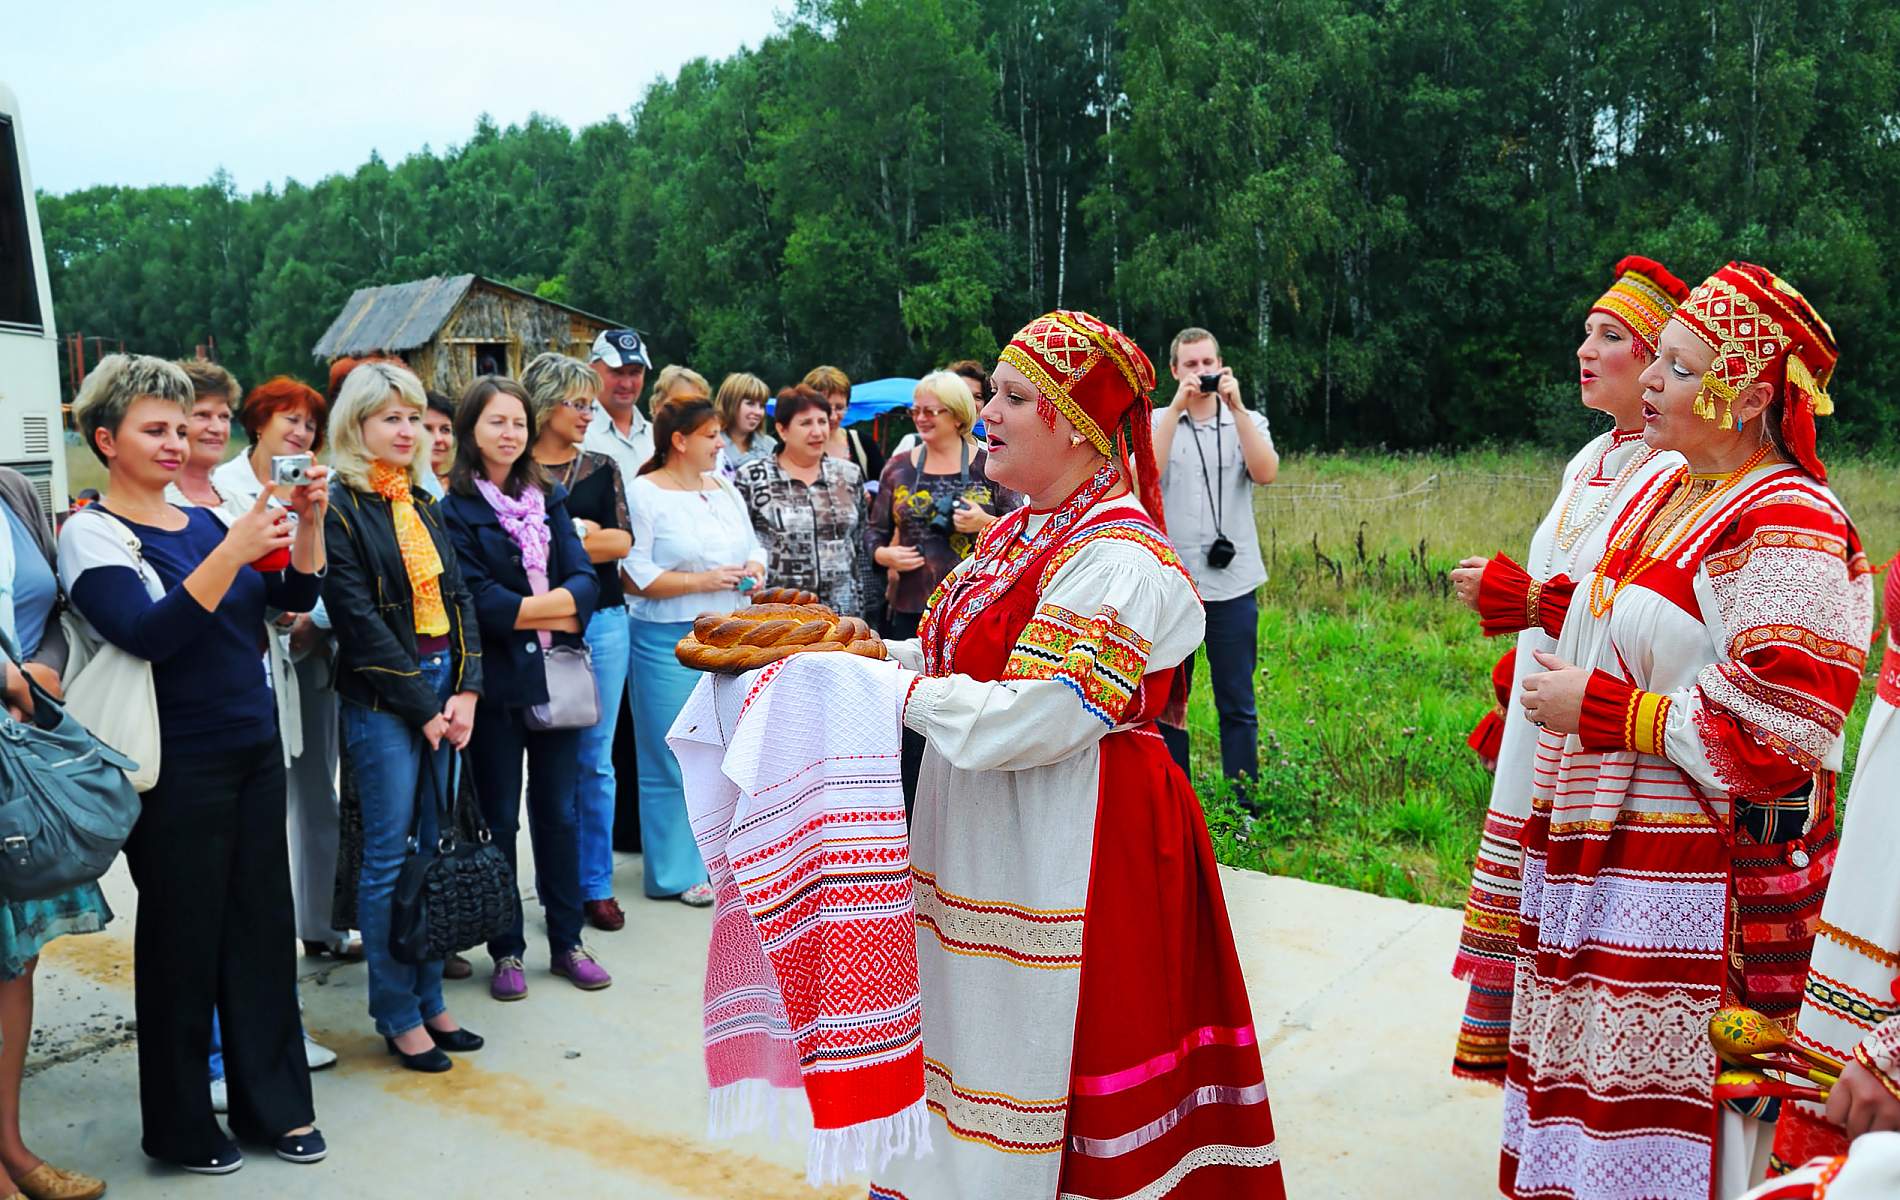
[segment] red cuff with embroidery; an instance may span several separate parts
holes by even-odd
[[[1661,754],[1671,700],[1667,695],[1644,691],[1599,669],[1593,671],[1585,692],[1578,735],[1586,750],[1632,750],[1649,754]]]
[[[1540,584],[1507,555],[1499,554],[1487,563],[1480,580],[1477,600],[1482,632],[1488,637],[1518,632],[1536,626],[1554,638],[1559,634],[1575,588],[1575,582],[1562,574]]]

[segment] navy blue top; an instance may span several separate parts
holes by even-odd
[[[515,629],[522,601],[533,594],[519,551],[484,498],[452,492],[441,502],[446,528],[455,547],[462,576],[473,600],[481,637],[483,682],[482,703],[517,708],[546,703],[548,695],[542,646],[537,631]],[[546,499],[547,522],[552,536],[547,574],[549,590],[565,587],[574,596],[579,624],[585,629],[597,602],[599,579],[571,522],[565,489],[556,483]],[[578,634],[554,633],[553,644],[575,646],[585,644]]]
[[[21,660],[29,659],[38,650],[58,598],[57,580],[33,531],[9,504],[0,501],[0,509],[4,509],[13,546],[14,574],[12,585],[15,629]]]
[[[264,664],[262,638],[267,604],[285,611],[308,612],[319,598],[319,577],[291,570],[265,576],[249,566],[240,569],[215,611],[207,611],[180,584],[225,539],[226,526],[206,508],[182,509],[188,521],[183,530],[169,531],[118,517],[141,540],[143,557],[167,591],[161,599],[152,600],[137,572],[127,565],[88,566],[72,581],[71,602],[104,639],[152,663],[161,737],[212,735],[225,748],[256,745],[277,735],[276,711]]]

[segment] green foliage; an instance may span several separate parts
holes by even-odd
[[[307,352],[353,288],[438,273],[477,272],[640,326],[664,360],[688,361],[713,378],[743,368],[783,384],[822,360],[860,376],[921,372],[956,357],[987,355],[1026,318],[1057,304],[1097,310],[1159,353],[1183,324],[1210,326],[1285,445],[1414,447],[1528,439],[1566,448],[1578,441],[1570,359],[1576,322],[1624,253],[1651,254],[1692,282],[1731,257],[1766,262],[1800,285],[1832,323],[1844,350],[1832,439],[1890,446],[1900,425],[1900,337],[1892,272],[1900,247],[1900,6],[1866,0],[1412,1],[1335,0],[801,0],[775,36],[719,61],[696,60],[628,99],[626,115],[573,131],[541,116],[508,128],[482,116],[464,144],[244,196],[222,175],[198,187],[94,188],[41,201],[60,328],[167,355],[213,340],[242,379],[314,369]]]

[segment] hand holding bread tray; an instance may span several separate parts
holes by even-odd
[[[820,603],[816,594],[798,589],[768,588],[756,593],[753,603],[728,614],[706,614],[696,619],[692,632],[676,645],[675,655],[682,664],[693,669],[723,674],[742,674],[798,652],[844,652],[881,660],[887,656],[882,641],[861,618],[840,615]]]

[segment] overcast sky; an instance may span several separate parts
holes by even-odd
[[[426,145],[439,149],[465,141],[483,111],[505,127],[538,110],[575,128],[627,110],[650,82],[698,56],[722,57],[773,32],[791,0],[626,0],[612,5],[565,0],[393,0],[271,4],[246,0],[0,0],[0,78],[19,98],[34,186],[55,194],[96,184],[201,183],[222,165],[245,192],[292,177],[307,182],[358,166],[374,148],[392,163]]]

